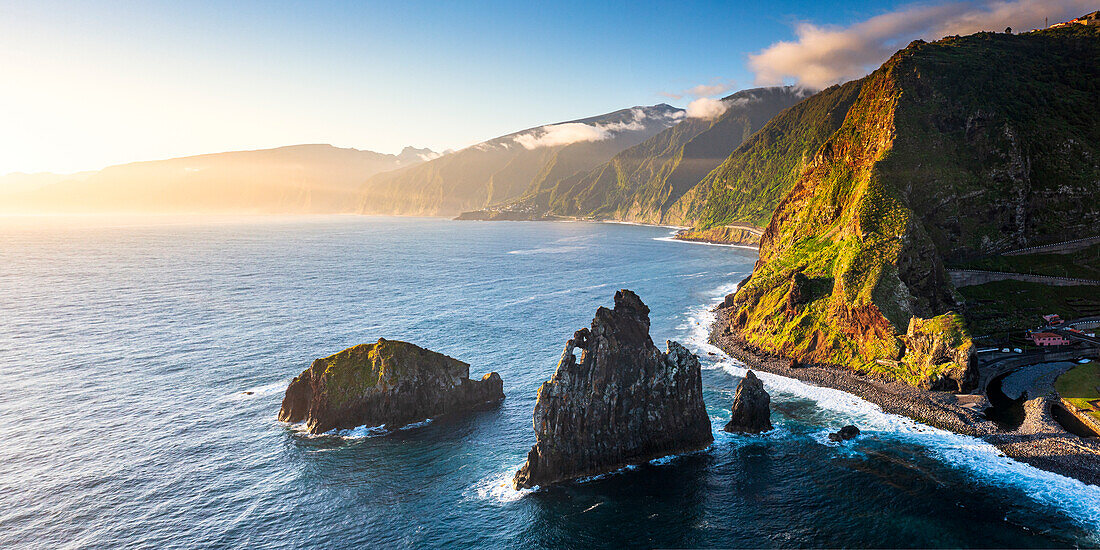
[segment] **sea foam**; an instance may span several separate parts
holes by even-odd
[[[828,440],[827,434],[845,424],[854,424],[880,438],[920,445],[931,455],[949,465],[971,472],[977,482],[996,487],[1017,489],[1041,505],[1057,508],[1082,525],[1092,530],[1100,529],[1100,487],[1038,468],[1006,457],[993,445],[979,438],[958,434],[926,425],[903,416],[885,412],[877,405],[840,390],[812,385],[795,379],[764,372],[755,371],[773,397],[777,394],[812,400],[820,407],[838,413],[836,424],[814,434],[814,439],[823,445],[836,445]],[[724,285],[711,292],[712,303],[690,308],[686,314],[688,322],[681,326],[689,331],[685,344],[699,354],[706,368],[723,370],[735,377],[743,377],[749,369],[708,342],[710,325],[717,319],[713,309],[727,293],[737,290],[737,285]]]

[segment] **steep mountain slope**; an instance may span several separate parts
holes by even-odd
[[[38,178],[48,184],[0,198],[0,211],[77,212],[113,211],[172,212],[207,212],[234,211],[304,213],[353,212],[359,186],[365,177],[380,172],[417,164],[438,155],[430,150],[407,147],[399,156],[323,145],[297,145],[264,150],[229,152],[112,166],[97,172],[74,178]]]
[[[623,149],[630,147],[675,124],[683,118],[683,111],[664,104],[647,107],[635,107],[584,119],[533,128],[499,137],[444,156],[419,166],[371,177],[364,186],[359,209],[361,213],[435,215],[453,215],[515,198],[533,186],[552,186],[558,181],[601,164]]]
[[[752,345],[801,360],[847,366],[862,371],[879,373],[925,387],[959,389],[974,383],[973,347],[963,318],[956,313],[957,295],[944,274],[943,261],[1092,234],[1100,224],[1100,70],[1100,29],[1079,26],[1015,35],[986,33],[911,44],[866,78],[847,84],[858,95],[839,127],[800,169],[793,187],[779,203],[763,235],[758,266],[725,308],[735,327]],[[712,199],[702,225],[720,223],[729,216],[718,199]],[[754,175],[765,182],[782,182],[790,161]],[[823,133],[830,129],[795,127],[792,133]]]
[[[809,161],[829,136],[839,128],[858,94],[859,83],[850,82],[842,86],[833,86],[799,103],[775,117],[738,147],[716,168],[704,177],[669,209],[668,219],[686,221],[705,228],[736,224],[764,227],[781,199],[789,192]]]
[[[793,86],[744,90],[722,99],[729,108],[716,118],[690,118],[614,156],[610,161],[587,172],[558,180],[551,185],[533,185],[520,199],[492,207],[496,218],[558,216],[583,217],[652,223],[691,224],[697,211],[673,208],[680,198],[730,155],[733,150],[778,113],[800,101],[811,92]]]

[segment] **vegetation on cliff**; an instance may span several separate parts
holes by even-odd
[[[401,341],[379,339],[377,343],[357,345],[330,356],[319,359],[289,384],[279,415],[280,420],[291,422],[306,422],[309,433],[320,433],[335,429],[345,429],[365,425],[401,425],[471,408],[503,399],[502,382],[496,373],[488,373],[479,381],[469,380],[469,365],[454,358]]]
[[[679,240],[720,244],[732,244],[754,246],[759,244],[762,230],[748,225],[728,225],[706,228],[708,229],[687,229],[679,231],[674,235],[675,239]]]
[[[946,372],[959,388],[971,379],[968,365],[959,365],[971,343],[958,312],[957,294],[944,276],[943,261],[1064,239],[1067,234],[1086,234],[1100,222],[1100,112],[1100,65],[1084,61],[1100,58],[1100,29],[1051,29],[1022,35],[983,33],[931,43],[914,42],[869,76],[824,93],[856,94],[838,129],[829,133],[829,116],[807,121],[827,138],[801,166],[793,185],[774,210],[761,242],[761,258],[751,278],[742,285],[734,300],[736,325],[753,345],[801,360],[848,366],[927,386],[940,385]],[[945,347],[930,360],[926,351],[901,339],[912,325],[943,328],[932,344]],[[753,176],[756,189],[782,184],[790,175],[791,158]],[[788,299],[797,273],[806,280],[797,303]],[[713,212],[747,212],[741,205],[724,206],[716,199]],[[812,135],[815,129],[795,127],[787,132]],[[728,219],[717,214],[701,225]]]

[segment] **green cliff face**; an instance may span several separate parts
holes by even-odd
[[[824,90],[780,113],[738,147],[718,166],[695,185],[671,208],[670,217],[689,221],[703,228],[740,222],[760,227],[766,226],[777,204],[790,190],[818,149],[840,126],[858,94],[858,83],[848,83]]]
[[[722,167],[756,166],[761,169],[735,171],[726,193],[706,197],[702,227],[767,214],[746,189],[777,189],[794,181],[772,214],[761,241],[760,262],[735,297],[736,323],[750,343],[803,360],[843,365],[931,387],[964,388],[972,379],[966,322],[956,312],[958,296],[945,277],[944,261],[1093,234],[1100,219],[1100,63],[1100,29],[1082,27],[1014,35],[986,33],[910,45],[869,76],[822,93],[854,97],[835,131],[829,131],[838,109],[787,127],[776,143],[797,141],[789,136],[829,136],[805,158],[765,146],[750,155],[744,145]],[[800,300],[789,299],[797,286]],[[799,140],[812,146],[814,137]],[[839,109],[849,100],[834,102]]]

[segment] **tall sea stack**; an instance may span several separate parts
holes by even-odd
[[[773,429],[770,418],[770,397],[764,388],[762,381],[750,369],[737,386],[734,400],[731,410],[731,418],[724,428],[726,432],[759,433]]]
[[[614,309],[598,308],[590,329],[579,329],[568,341],[553,378],[540,387],[533,415],[537,442],[529,451],[527,461],[515,476],[513,484],[517,489],[549,484],[574,478],[604,473],[662,456],[703,449],[713,441],[710,422],[703,403],[700,365],[697,357],[675,341],[667,341],[667,352],[663,353],[654,345],[649,335],[649,308],[630,290],[616,292]],[[578,360],[573,352],[578,348],[582,351]]]
[[[442,415],[473,409],[503,400],[502,381],[496,372],[488,373],[480,380],[469,380],[469,365],[454,358],[401,341],[379,339],[377,343],[357,345],[325,358],[317,359],[288,386],[278,418],[288,422],[305,422],[310,433],[321,433],[334,429],[346,429],[364,425],[375,426],[384,424],[397,427]]]

